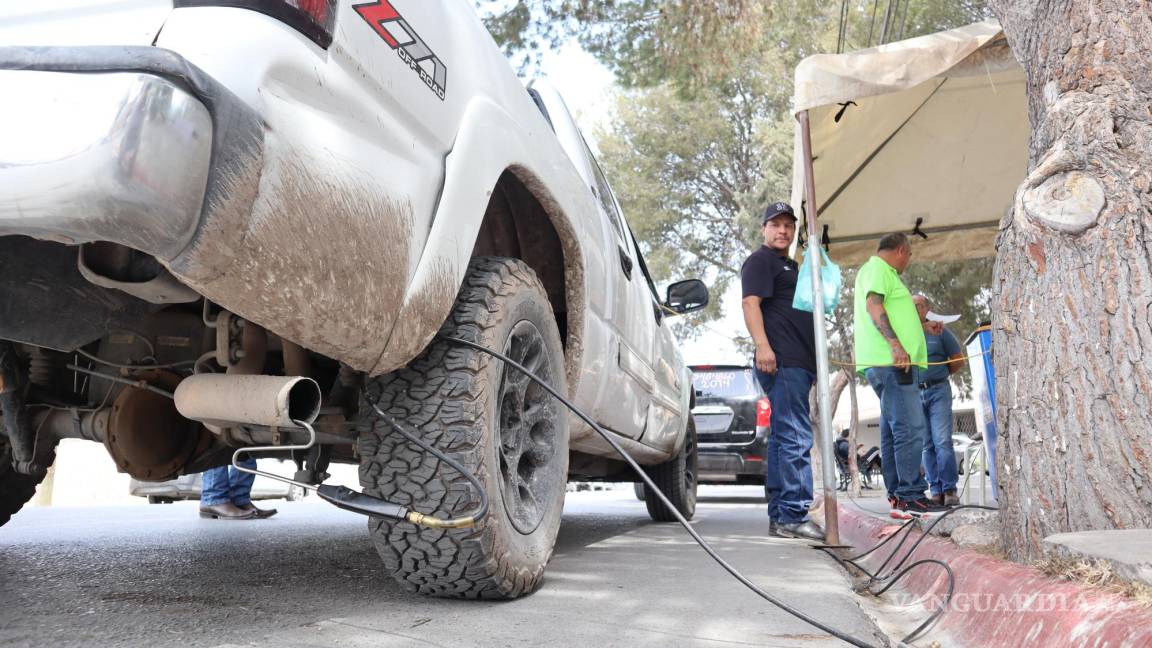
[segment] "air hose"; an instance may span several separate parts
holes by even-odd
[[[431,528],[463,528],[473,526],[488,514],[489,498],[481,483],[469,470],[440,450],[429,444],[381,409],[377,401],[370,404],[376,416],[411,442],[449,465],[469,481],[480,497],[480,503],[475,512],[448,520],[412,511],[403,506],[340,486],[306,484],[268,473],[238,466],[240,454],[255,450],[292,448],[296,446],[237,449],[232,463],[241,471],[268,477],[314,490],[323,499],[342,509],[367,515],[407,521],[416,525]],[[641,467],[618,443],[610,434],[545,381],[506,355],[466,339],[437,335],[444,341],[474,349],[501,361],[519,371],[550,394],[599,434],[626,462],[700,547],[728,573],[757,595],[783,611],[828,634],[858,648],[876,648],[863,640],[835,629],[779,600],[755,584],[719,555],[679,512]],[[954,577],[948,564],[935,560],[922,560],[909,565],[898,573],[882,577],[878,576],[904,544],[914,520],[910,520],[896,533],[866,552],[846,560],[828,552],[832,557],[844,565],[850,564],[870,576],[869,586],[875,582],[890,580],[876,595],[884,593],[909,571],[925,564],[936,564],[947,570],[950,580],[948,593],[944,605],[903,641],[907,643],[924,632],[946,610],[954,585]],[[885,545],[898,535],[904,534],[903,538],[876,573],[869,572],[855,562]],[[922,541],[922,536],[891,570],[896,571],[905,563]],[[943,517],[960,508],[979,508],[995,510],[988,507],[968,505],[956,508],[941,516],[925,531],[925,536]],[[309,443],[298,448],[306,448],[315,443],[315,433],[309,424],[296,422],[312,434]],[[832,547],[817,547],[826,550]]]
[[[502,361],[508,366],[512,366],[549,393],[591,427],[621,456],[648,486],[650,491],[658,498],[702,549],[733,577],[762,598],[787,613],[851,645],[863,648],[875,648],[871,644],[851,635],[839,631],[777,599],[756,585],[720,556],[696,531],[661,491],[635,460],[613,439],[611,435],[550,385],[523,366],[503,354],[468,340],[440,335],[442,340],[474,349]],[[377,415],[384,415],[377,407]]]
[[[947,563],[934,559],[920,560],[900,569],[940,521],[957,511],[964,509],[997,510],[997,508],[980,505],[959,505],[934,518],[930,525],[922,531],[921,537],[911,546],[906,554],[894,565],[886,576],[880,576],[894,556],[898,554],[910,535],[911,528],[922,521],[917,518],[909,519],[898,530],[870,549],[853,557],[841,558],[825,547],[819,547],[845,567],[851,565],[869,577],[869,581],[855,591],[866,591],[876,596],[880,596],[891,588],[905,575],[917,567],[928,564],[934,564],[944,569],[948,578],[948,587],[940,606],[922,623],[910,633],[902,639],[902,643],[910,643],[918,638],[940,618],[949,607],[955,588],[955,574]],[[898,536],[902,536],[900,541],[874,573],[863,567],[857,561],[874,552],[893,540]],[[878,591],[871,591],[872,584],[890,581]]]

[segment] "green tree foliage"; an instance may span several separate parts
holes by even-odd
[[[839,4],[845,18],[841,51],[849,51],[927,34],[976,22],[992,16],[986,0],[847,0]]]
[[[623,87],[650,87],[670,80],[682,93],[732,77],[733,67],[756,58],[783,64],[787,75],[797,61],[813,53],[857,49],[902,38],[909,38],[974,22],[992,16],[984,0],[710,0],[473,0],[492,36],[521,71],[531,73],[543,52],[573,38],[614,72]]]
[[[597,134],[601,161],[658,282],[696,275],[707,278],[717,299],[708,310],[680,321],[679,335],[700,334],[704,323],[721,316],[721,295],[735,278],[746,255],[760,245],[758,213],[766,203],[789,198],[794,125],[790,109],[794,65],[810,54],[856,49],[971,23],[990,16],[984,0],[719,0],[710,3],[693,0],[475,0],[492,33],[522,70],[531,71],[542,50],[574,37],[612,71],[622,89],[611,123]],[[941,312],[961,312],[965,324],[987,318],[987,289],[992,274],[990,261],[950,264],[916,262],[905,277],[909,287],[932,298]],[[853,269],[845,268],[845,294],[831,320],[832,357],[846,360],[850,355]],[[961,338],[968,331],[953,330]]]
[[[621,95],[613,127],[598,134],[601,163],[612,182],[655,276],[662,281],[678,276],[708,276],[714,293],[719,295],[738,272],[743,259],[757,246],[759,205],[787,196],[791,172],[791,151],[784,130],[775,125],[785,117],[784,98],[766,102],[771,89],[764,87],[764,77],[750,74],[719,87],[700,92],[692,101],[679,98],[669,84]]]
[[[487,27],[512,61],[522,71],[529,71],[538,63],[541,52],[573,37],[614,72],[619,83],[627,87],[652,86],[670,78],[685,82],[732,57],[741,58],[761,42],[761,28],[770,14],[766,5],[758,0],[716,0],[705,3],[688,0],[474,0]]]

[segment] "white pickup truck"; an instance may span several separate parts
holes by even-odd
[[[370,407],[373,402],[477,474],[491,497],[491,512],[475,528],[443,530],[373,517],[368,526],[388,570],[410,590],[439,596],[510,598],[538,588],[559,527],[566,480],[635,480],[604,440],[535,384],[482,352],[443,339],[460,337],[509,354],[565,393],[643,464],[679,511],[690,516],[695,502],[695,437],[690,416],[692,384],[666,323],[668,317],[705,306],[708,291],[698,279],[678,282],[660,298],[609,186],[558,93],[542,84],[524,88],[465,0],[54,0],[0,5],[0,410],[0,525],[30,498],[62,437],[102,442],[121,471],[154,482],[227,464],[236,448],[301,443],[297,418],[313,420],[317,445],[296,452],[297,480],[318,484],[329,461],[358,462],[364,492],[439,518],[475,508],[479,496],[460,473],[395,433]],[[256,376],[288,376],[276,406],[298,411],[285,426],[252,416],[270,394],[248,390]],[[181,389],[192,384],[217,387],[186,398],[179,409]],[[649,496],[652,517],[668,520],[671,514]]]

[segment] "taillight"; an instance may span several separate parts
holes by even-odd
[[[770,425],[771,415],[772,411],[770,402],[768,398],[764,397],[759,399],[757,402],[756,413],[756,423],[757,427],[769,427]]]
[[[330,26],[329,17],[334,14],[336,2],[332,0],[284,0],[289,4],[294,6],[309,16],[319,25],[326,26]]]
[[[175,0],[175,7],[231,7],[249,9],[273,17],[298,31],[323,48],[327,48],[331,44],[337,4],[337,0]]]

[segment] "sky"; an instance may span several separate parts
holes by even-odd
[[[546,52],[542,59],[541,67],[542,75],[558,90],[573,113],[580,128],[590,145],[596,151],[595,134],[598,127],[607,123],[614,103],[615,85],[612,72],[581,47],[574,39],[557,50]],[[739,353],[730,339],[734,336],[746,336],[739,304],[740,297],[739,286],[735,285],[723,295],[711,295],[712,299],[722,299],[724,314],[722,318],[709,324],[700,337],[682,344],[681,349],[687,364],[744,364],[749,360]]]

